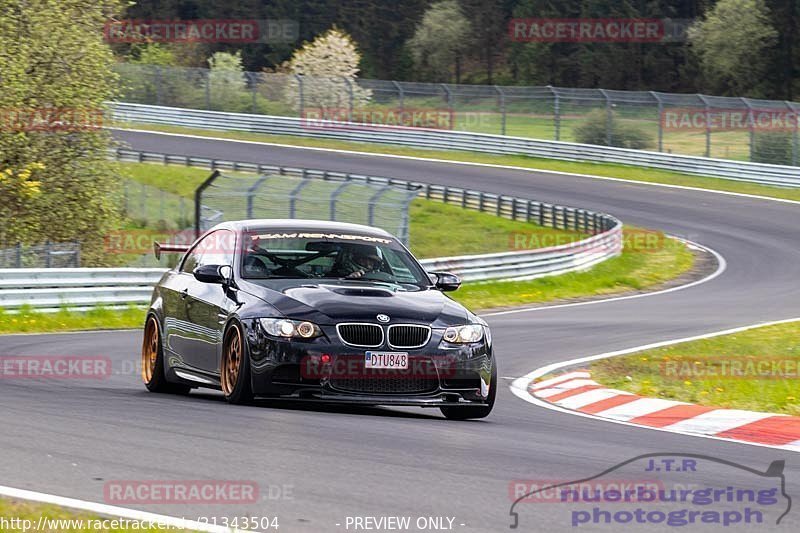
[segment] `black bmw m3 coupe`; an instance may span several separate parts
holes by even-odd
[[[496,396],[497,372],[489,329],[484,321],[442,293],[458,289],[461,279],[446,272],[427,272],[400,242],[383,230],[360,225],[308,220],[248,220],[218,224],[190,246],[156,246],[156,252],[184,252],[176,266],[165,273],[154,289],[145,325],[142,353],[142,377],[149,391],[187,394],[194,387],[219,388],[230,403],[248,403],[256,397],[284,397],[369,405],[438,407],[448,419],[483,418],[491,412]]]

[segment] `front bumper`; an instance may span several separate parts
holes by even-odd
[[[287,396],[316,401],[356,404],[435,407],[463,405],[485,405],[488,396],[494,362],[491,347],[485,340],[468,345],[449,345],[441,343],[442,330],[435,330],[426,346],[418,349],[401,350],[385,347],[366,350],[346,345],[339,340],[334,328],[322,327],[326,335],[312,340],[280,339],[266,334],[256,319],[244,325],[249,348],[253,392],[260,396]],[[374,371],[362,368],[366,351],[401,351],[409,355],[409,371]]]

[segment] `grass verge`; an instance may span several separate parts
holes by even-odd
[[[671,171],[614,164],[562,161],[524,156],[507,156],[470,152],[423,149],[382,144],[353,142],[310,138],[282,135],[271,135],[242,132],[211,131],[202,129],[148,124],[126,124],[118,125],[127,128],[187,134],[202,136],[285,144],[304,147],[316,147],[410,156],[415,157],[522,167],[540,170],[548,170],[609,177],[648,183],[659,183],[757,195],[800,201],[800,189],[791,189],[722,179],[711,177],[695,176]]]
[[[471,309],[487,309],[599,296],[605,296],[653,288],[676,278],[691,270],[694,264],[694,255],[684,244],[672,239],[662,239],[663,245],[653,249],[626,248],[622,255],[603,262],[586,271],[546,277],[525,281],[505,281],[465,285],[458,291],[452,294],[454,299]],[[626,232],[637,232],[642,230],[627,228]]]
[[[641,395],[719,407],[779,413],[800,416],[800,393],[797,388],[797,379],[800,374],[800,321],[783,324],[761,327],[729,335],[688,342],[594,362],[591,366],[592,379],[607,386]]]
[[[144,323],[145,309],[133,306],[123,309],[111,309],[99,307],[85,312],[79,312],[62,309],[56,312],[45,313],[28,308],[21,308],[18,313],[9,313],[0,309],[0,334],[15,333],[67,331],[76,330],[116,329],[140,328]]]
[[[10,499],[0,498],[0,531],[6,531],[23,533],[34,531],[41,533],[86,533],[99,531],[113,533],[117,532],[142,531],[146,532],[167,531],[177,532],[186,531],[175,528],[159,527],[159,524],[150,524],[145,521],[137,521],[105,517],[68,509],[53,505]]]

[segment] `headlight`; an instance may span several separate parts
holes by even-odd
[[[457,344],[465,344],[478,342],[482,340],[484,336],[484,327],[479,324],[471,324],[461,326],[449,327],[444,331],[443,339],[445,342]]]
[[[317,325],[307,321],[298,321],[285,319],[269,318],[261,318],[260,322],[269,335],[288,338],[300,338],[309,339],[322,335],[322,331]]]

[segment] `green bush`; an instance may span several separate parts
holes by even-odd
[[[752,155],[752,161],[762,163],[791,165],[793,157],[793,137],[791,133],[781,132],[761,132],[755,134]]]
[[[607,111],[598,109],[589,113],[581,124],[575,127],[574,132],[576,142],[580,143],[636,149],[650,149],[654,144],[652,136],[640,128],[629,124],[621,125],[613,112],[609,118]],[[610,125],[611,130],[610,143],[607,132]]]

